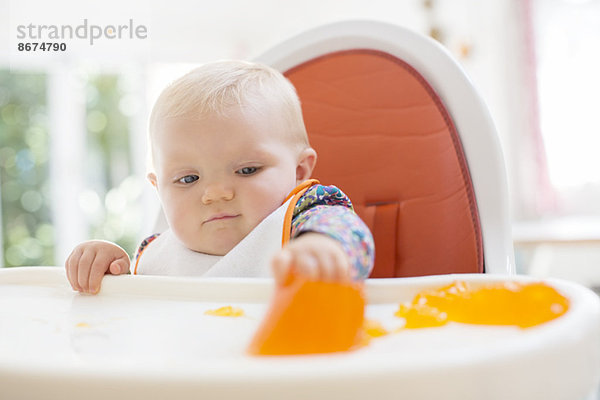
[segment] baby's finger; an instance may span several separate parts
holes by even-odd
[[[88,286],[88,293],[93,294],[97,294],[100,289],[100,285],[103,278],[109,268],[111,262],[111,258],[105,254],[97,254],[90,270]]]
[[[322,279],[330,281],[342,281],[347,279],[348,275],[349,264],[345,253],[342,247],[337,243],[331,241],[319,249],[314,250],[315,257],[318,259],[319,265],[319,271]]]
[[[273,258],[271,262],[272,270],[275,281],[279,284],[283,284],[291,272],[292,260],[292,255],[288,250],[284,249],[276,254]]]
[[[69,257],[66,262],[66,266],[67,276],[70,283],[73,289],[77,291],[81,291],[81,287],[79,286],[78,279],[78,265],[82,254],[82,250],[76,248]]]
[[[316,250],[307,253],[307,255],[311,255],[316,264],[316,269],[317,279],[326,281],[330,281],[335,280],[336,274],[334,260],[332,256],[330,251],[320,251]]]
[[[129,269],[129,261],[124,259],[117,259],[111,263],[109,268],[109,272],[114,275],[118,275],[126,273]]]
[[[65,269],[65,273],[68,280],[72,287],[73,287],[73,285],[70,278],[70,267],[69,269],[70,261],[73,256],[73,252],[72,252],[65,261],[65,266],[64,264]]]
[[[96,257],[96,251],[85,250],[84,251],[79,261],[77,271],[77,280],[81,291],[88,292],[89,288],[89,277],[92,266]]]
[[[332,261],[335,267],[334,269],[336,273],[335,278],[340,281],[345,281],[350,280],[350,263],[347,255],[342,251],[338,252],[334,252],[332,255]]]
[[[313,255],[309,253],[295,253],[293,263],[295,272],[311,280],[317,280],[319,277],[319,267],[317,259]]]

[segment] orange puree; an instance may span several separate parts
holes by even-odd
[[[386,329],[383,326],[380,322],[372,319],[364,319],[363,324],[361,328],[361,333],[360,342],[356,344],[364,347],[369,345],[372,339],[375,339],[389,334],[390,332]]]
[[[553,288],[543,283],[526,283],[508,282],[484,285],[475,289],[470,288],[465,282],[457,281],[452,284],[438,289],[426,290],[418,293],[409,305],[401,304],[395,315],[406,320],[405,328],[409,329],[441,326],[450,321],[472,324],[491,325],[510,325],[525,328],[535,326],[554,319],[566,313],[569,307],[569,300],[559,293]]]
[[[244,312],[243,309],[235,307],[229,306],[224,306],[217,309],[211,310],[207,310],[204,315],[218,316],[233,317],[237,317],[244,316]]]
[[[389,332],[383,327],[381,323],[375,320],[365,319],[362,328],[365,334],[370,338],[375,338],[387,335]]]

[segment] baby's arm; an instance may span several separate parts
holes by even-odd
[[[338,187],[317,185],[310,188],[295,207],[291,235],[292,239],[273,259],[272,265],[275,278],[280,282],[286,277],[292,265],[299,272],[310,277],[317,277],[328,280],[350,279],[366,279],[372,270],[374,262],[374,246],[372,234],[362,220],[356,214],[348,197]]]
[[[114,275],[123,274],[129,271],[130,260],[128,254],[120,247],[115,244],[106,241],[94,240],[79,244],[72,252],[65,262],[66,273],[69,281],[74,290],[87,293],[94,294],[98,293],[102,279],[106,273],[110,273]]]

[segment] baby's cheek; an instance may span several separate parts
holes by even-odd
[[[165,211],[168,221],[178,225],[195,215],[197,216],[197,202],[189,195],[179,194],[168,191],[161,199],[162,206]]]
[[[182,231],[183,226],[182,221],[184,221],[183,215],[185,211],[181,208],[176,208],[170,207],[168,208],[164,208],[166,218],[171,230],[177,233]]]
[[[254,209],[253,213],[254,217],[254,222],[255,226],[265,219],[281,206],[282,202],[277,199],[266,197],[258,200],[254,203]]]
[[[182,204],[169,204],[164,208],[166,219],[171,230],[179,240],[189,247],[191,245],[190,240],[196,235],[200,221],[196,211],[189,208],[189,207]]]

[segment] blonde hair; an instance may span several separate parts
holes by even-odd
[[[262,64],[244,61],[227,60],[208,63],[194,69],[178,79],[165,88],[158,98],[151,113],[149,126],[150,138],[153,137],[158,122],[165,118],[180,117],[192,119],[200,119],[204,116],[216,113],[226,116],[227,110],[234,106],[249,108],[259,112],[261,105],[281,115],[288,126],[291,142],[303,148],[309,147],[307,135],[302,116],[300,101],[293,85],[279,72],[272,68]]]

